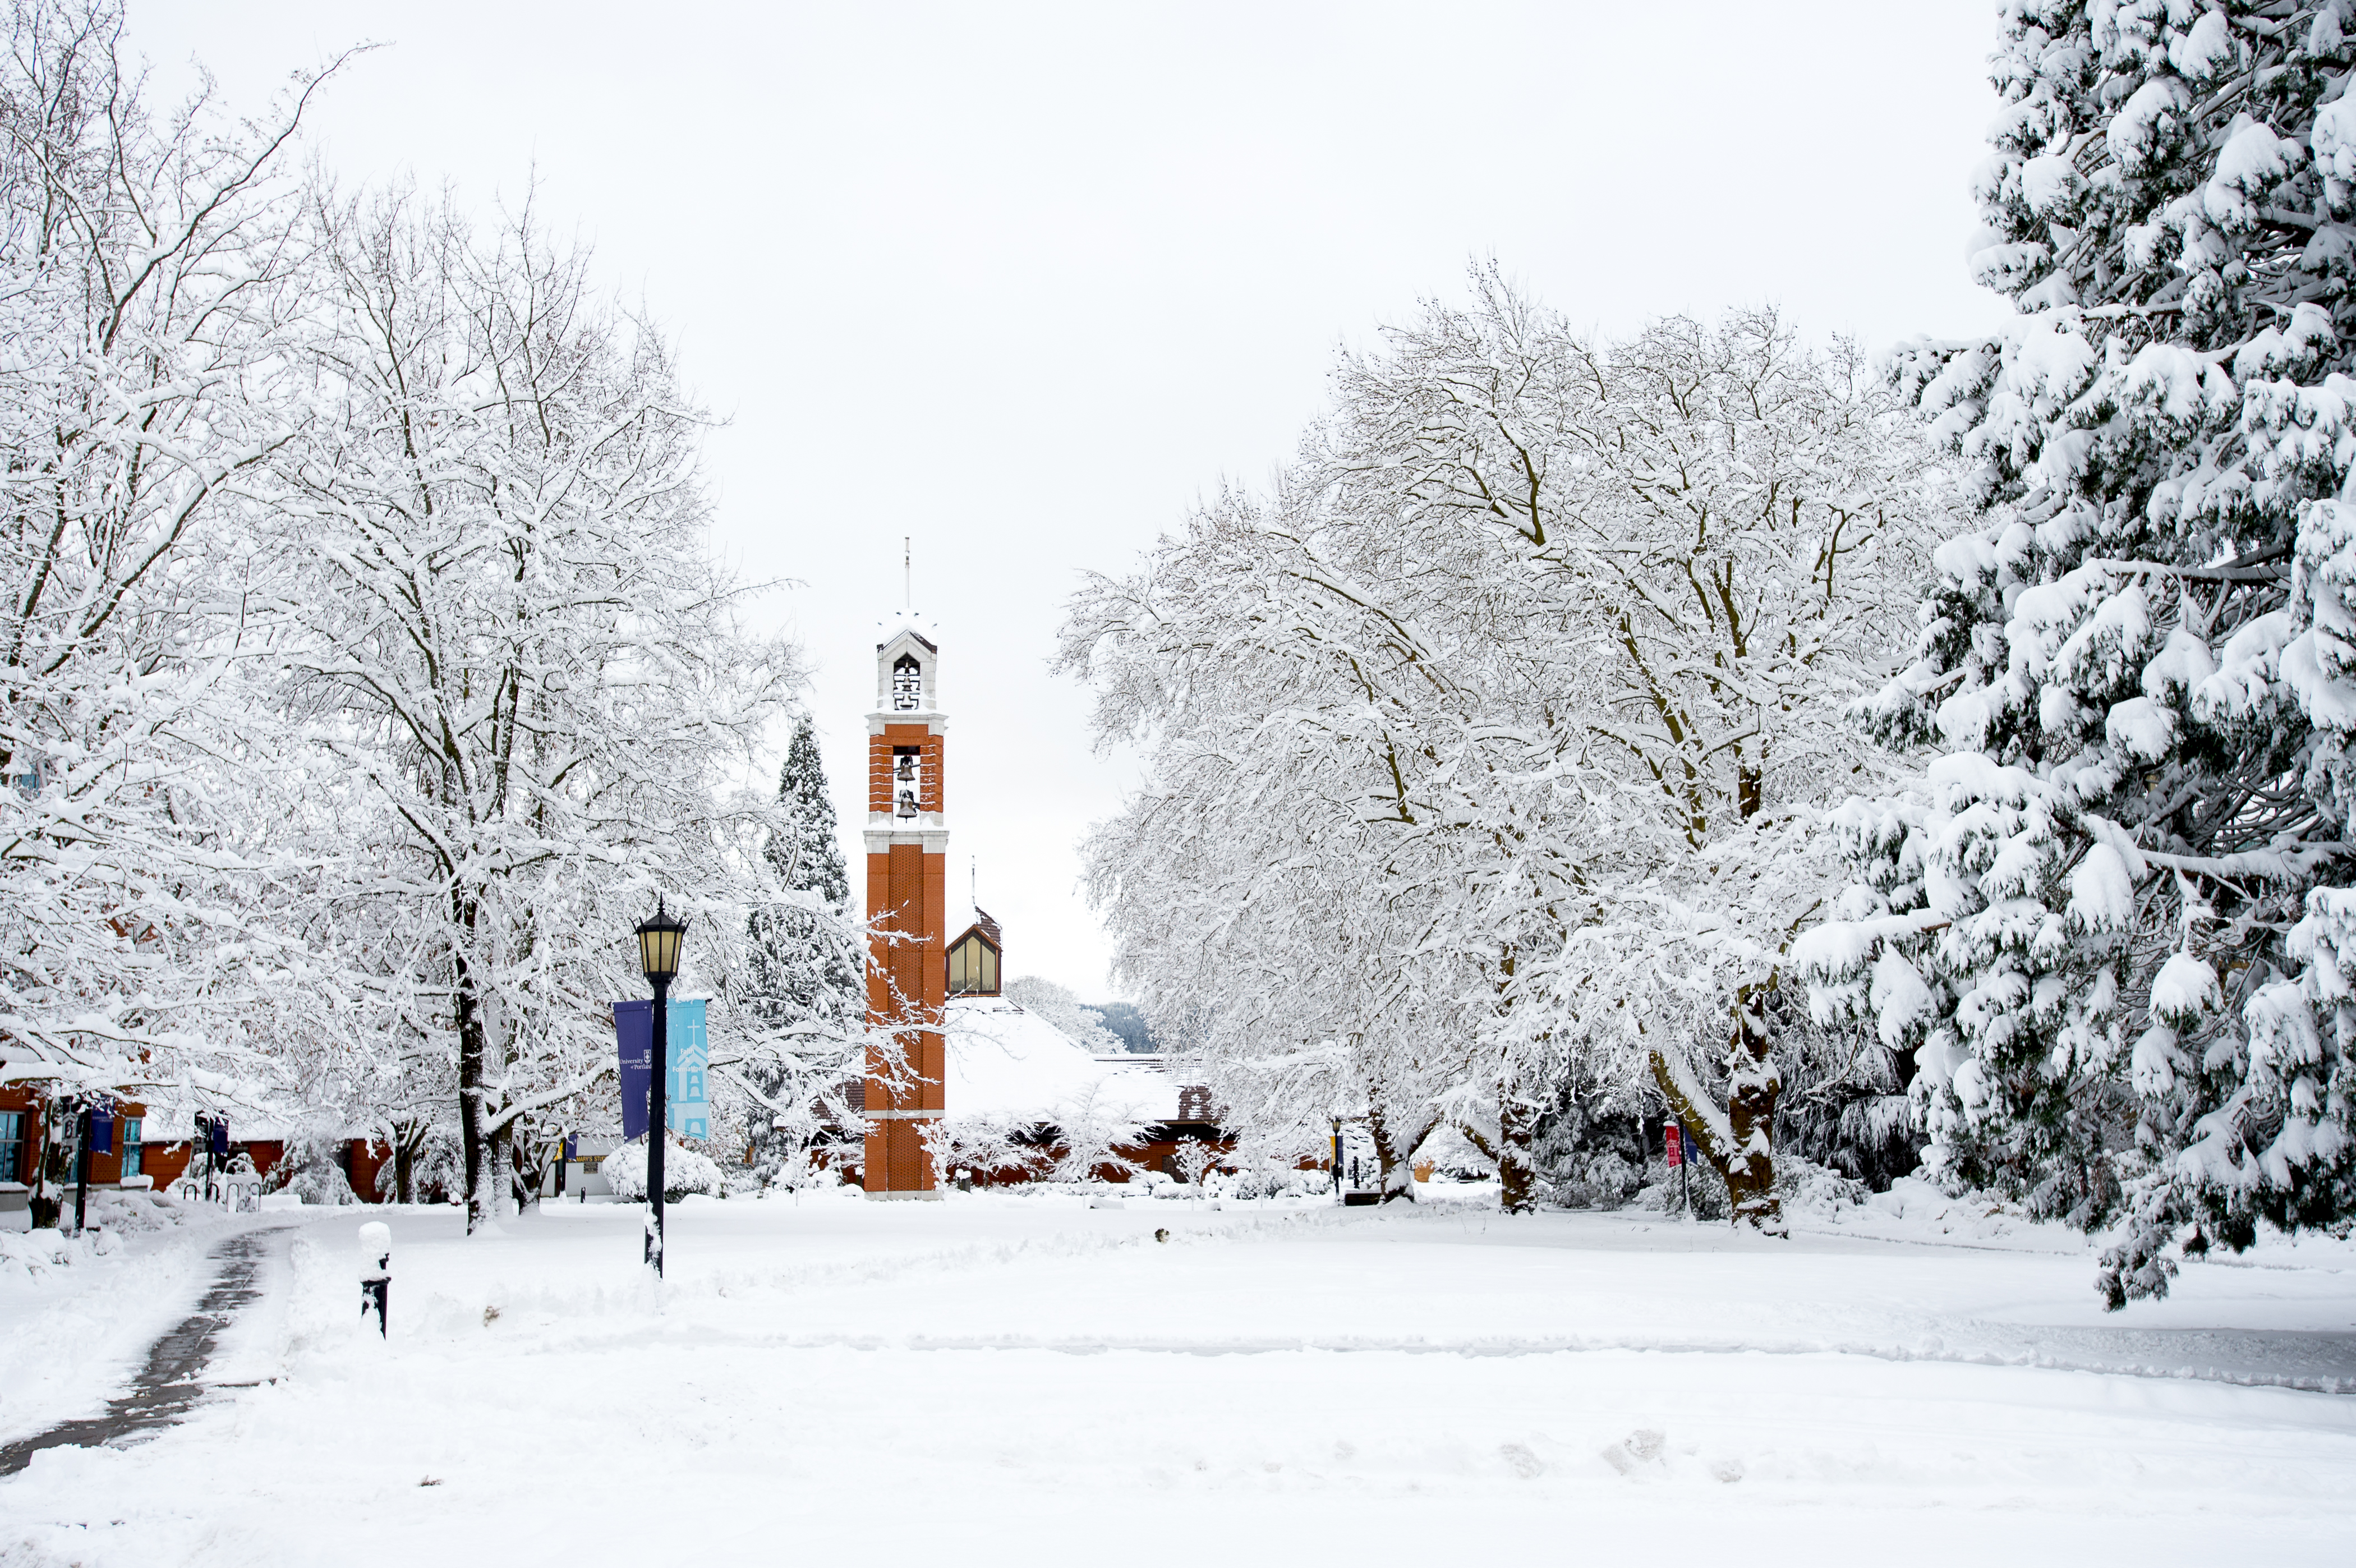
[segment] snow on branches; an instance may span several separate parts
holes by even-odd
[[[1439,1119],[1498,1140],[1508,1208],[1527,1202],[1526,1144],[1537,1115],[1574,1062],[1676,1101],[1752,1223],[1775,1224],[1769,1131],[1778,1083],[1762,1010],[1791,938],[1813,915],[1809,808],[1877,760],[1842,714],[1883,652],[1882,609],[1917,576],[1939,499],[1912,422],[1847,345],[1812,354],[1770,313],[1657,322],[1625,342],[1593,343],[1483,272],[1469,309],[1434,306],[1337,371],[1337,403],[1269,496],[1222,496],[1124,580],[1095,579],[1075,602],[1062,662],[1096,686],[1099,734],[1144,743],[1152,784],[1090,842],[1092,887],[1112,918],[1125,972],[1164,1009],[1198,1008],[1196,1036],[1229,1105],[1278,1107],[1248,1080],[1284,1079],[1290,1112],[1368,1110],[1408,1154]]]
[[[2010,4],[1994,75],[2008,104],[1976,188],[1986,225],[1973,263],[2023,314],[1991,340],[1909,346],[1893,370],[1961,465],[1978,520],[1939,548],[1912,662],[1864,709],[1885,738],[1928,743],[1937,758],[1906,788],[1844,809],[1836,822],[1858,880],[1802,955],[1826,1015],[1860,1015],[1920,1050],[1917,1090],[1947,1167],[2088,1226],[2130,1221],[2100,1281],[2110,1305],[2167,1290],[2172,1239],[2194,1221],[2238,1245],[2257,1220],[2344,1226],[2351,1208],[2350,1010],[2338,937],[2356,789],[2347,741],[2356,716],[2346,628],[2356,624],[2345,488],[2356,459],[2348,346],[2356,169],[2344,5]]]
[[[147,112],[122,62],[120,7],[103,3],[15,6],[0,63],[0,1051],[8,1076],[96,1090],[121,1089],[248,1102],[284,1076],[258,1043],[338,987],[314,967],[303,931],[275,914],[301,875],[262,827],[301,788],[274,736],[268,613],[284,581],[263,539],[262,467],[309,416],[294,333],[313,246],[284,150],[318,76],[302,78],[267,122],[241,126],[202,96],[163,117]]]
[[[790,824],[779,804],[724,782],[745,768],[801,677],[793,650],[740,631],[730,612],[738,596],[706,552],[693,465],[701,417],[678,393],[661,339],[588,295],[584,254],[555,251],[528,214],[484,233],[450,210],[396,192],[327,211],[337,238],[315,353],[335,413],[279,458],[284,524],[307,574],[288,660],[311,716],[309,734],[348,783],[338,897],[399,939],[402,961],[387,981],[423,993],[411,1012],[450,1042],[473,1222],[504,1202],[504,1152],[520,1119],[572,1102],[613,1069],[611,1001],[636,989],[626,933],[660,892],[699,924],[682,985],[723,983],[755,960],[746,908],[789,901],[761,842]],[[848,935],[851,922],[804,897],[810,916]]]
[[[266,123],[235,123],[204,99],[155,116],[119,62],[123,16],[112,0],[35,0],[8,9],[0,67],[0,299],[5,700],[0,702],[0,1058],[12,1079],[307,1118],[391,1141],[405,1194],[418,1156],[458,1127],[474,1220],[504,1205],[511,1152],[611,1114],[612,1001],[639,992],[627,934],[659,890],[696,920],[683,986],[713,993],[720,1057],[775,1116],[836,1094],[865,1033],[848,1007],[792,1004],[817,980],[855,993],[863,948],[839,886],[821,897],[771,848],[803,832],[792,805],[742,787],[803,680],[798,650],[744,628],[745,597],[709,550],[695,463],[704,419],[680,392],[661,336],[595,297],[584,254],[552,246],[529,209],[487,229],[398,189],[353,200],[294,177],[292,144],[315,74]]]

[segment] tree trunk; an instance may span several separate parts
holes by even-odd
[[[541,1150],[537,1140],[528,1133],[512,1138],[513,1196],[517,1211],[521,1214],[537,1208],[541,1200],[546,1166],[539,1157]]]
[[[1523,1102],[1511,1092],[1500,1097],[1500,1139],[1495,1157],[1501,1183],[1501,1209],[1509,1214],[1534,1212],[1536,1173],[1531,1150],[1538,1112],[1537,1108]]]
[[[515,1134],[514,1122],[509,1122],[501,1126],[486,1140],[482,1200],[485,1204],[487,1218],[497,1219],[511,1218],[515,1211],[515,1180],[513,1169]]]
[[[1764,1015],[1764,988],[1754,986],[1739,993],[1730,1045],[1730,1120],[1733,1146],[1728,1153],[1725,1176],[1735,1221],[1772,1235],[1786,1232],[1773,1183],[1772,1129],[1781,1086],[1780,1074],[1772,1059],[1770,1036]]]
[[[1413,1136],[1403,1141],[1394,1138],[1392,1125],[1377,1105],[1370,1109],[1368,1122],[1379,1164],[1381,1201],[1385,1203],[1398,1199],[1415,1200],[1411,1156],[1437,1123],[1420,1116],[1408,1125]]]
[[[457,1069],[466,1234],[471,1234],[490,1217],[491,1198],[486,1188],[489,1167],[486,1159],[482,1099],[487,1043],[473,968],[468,954],[477,910],[473,905],[461,900],[456,922],[462,933],[454,957],[455,1004],[458,1050]]]
[[[40,1153],[35,1165],[35,1180],[28,1202],[28,1227],[34,1230],[57,1229],[61,1223],[63,1201],[63,1188],[70,1175],[66,1155],[71,1146],[67,1141],[50,1136],[46,1108],[37,1102],[27,1117],[41,1140]]]
[[[1774,1236],[1787,1233],[1773,1185],[1772,1124],[1781,1086],[1764,1016],[1764,985],[1749,985],[1738,992],[1729,1047],[1729,1103],[1722,1133],[1718,1118],[1685,1092],[1661,1053],[1653,1051],[1649,1060],[1656,1083],[1669,1101],[1673,1115],[1696,1135],[1701,1151],[1727,1187],[1732,1221]]]
[[[395,1202],[406,1206],[415,1202],[414,1188],[415,1156],[424,1138],[422,1125],[412,1123],[396,1123],[393,1127],[392,1151],[395,1183]]]

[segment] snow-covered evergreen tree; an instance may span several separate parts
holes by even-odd
[[[763,1026],[768,1047],[744,1057],[716,1056],[714,1070],[745,1095],[755,1161],[771,1169],[790,1152],[807,1146],[826,1124],[849,1125],[860,1111],[858,1041],[863,1038],[866,995],[862,949],[853,925],[848,876],[813,725],[805,715],[798,720],[780,774],[777,799],[780,817],[761,852],[784,896],[778,903],[752,912],[743,1003]]]
[[[2356,869],[2349,841],[2356,779],[2356,510],[2346,492],[2356,455],[2356,113],[2347,3],[2008,2],[1994,78],[2008,104],[1976,188],[1986,225],[1973,264],[2021,314],[1990,340],[1912,345],[1896,369],[1963,466],[1979,518],[1939,550],[1914,660],[1870,707],[1890,739],[1929,742],[1937,757],[1907,789],[1847,807],[1839,822],[1860,879],[1805,950],[1825,1008],[1868,1016],[1890,1046],[1914,1052],[1935,1163],[2089,1228],[2126,1221],[2099,1282],[2110,1305],[2167,1290],[2179,1237],[2247,1241],[2256,1221],[2343,1228],[2356,1216],[2351,1118],[2356,1112]]]

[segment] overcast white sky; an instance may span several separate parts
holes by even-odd
[[[772,602],[820,666],[811,695],[857,886],[875,620],[899,603],[901,537],[915,538],[916,602],[942,631],[954,881],[978,858],[980,898],[1006,927],[1009,965],[1106,999],[1110,948],[1079,891],[1076,839],[1133,781],[1135,765],[1091,754],[1081,693],[1045,671],[1062,602],[1081,570],[1118,571],[1224,477],[1260,481],[1322,404],[1332,354],[1433,295],[1461,295],[1467,261],[1481,254],[1576,319],[1619,330],[1652,315],[1772,300],[1810,334],[1846,330],[1872,343],[1984,328],[2006,308],[1966,281],[1967,180],[1997,104],[1983,67],[1997,33],[1994,0],[1483,4],[902,5],[296,0],[130,1],[134,46],[175,91],[201,59],[234,103],[257,108],[289,71],[366,39],[384,42],[326,93],[313,139],[346,184],[408,176],[482,206],[519,196],[536,167],[543,212],[593,243],[610,285],[646,301],[677,340],[694,389],[728,423],[708,443],[719,542],[748,577],[800,580]]]

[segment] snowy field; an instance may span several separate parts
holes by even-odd
[[[277,1230],[268,1292],[232,1332],[209,1380],[226,1386],[183,1425],[130,1449],[49,1450],[0,1486],[0,1563],[534,1563],[821,1561],[881,1551],[880,1562],[1435,1563],[1529,1551],[1541,1562],[1706,1561],[1725,1551],[1756,1562],[2228,1562],[2342,1560],[2356,1541],[2356,1252],[2310,1243],[2189,1268],[2170,1301],[2105,1317],[2077,1240],[1959,1210],[1890,1204],[1778,1244],[1647,1215],[1551,1215],[1509,1221],[1473,1203],[1355,1211],[980,1195],[897,1206],[848,1197],[689,1201],[673,1210],[673,1276],[658,1294],[637,1269],[636,1208],[553,1206],[470,1244],[449,1210],[376,1209],[396,1233],[391,1340],[357,1320],[357,1210],[273,1215],[130,1240],[117,1255],[0,1282],[0,1442],[94,1406],[155,1327],[197,1292],[202,1246],[235,1226]]]

